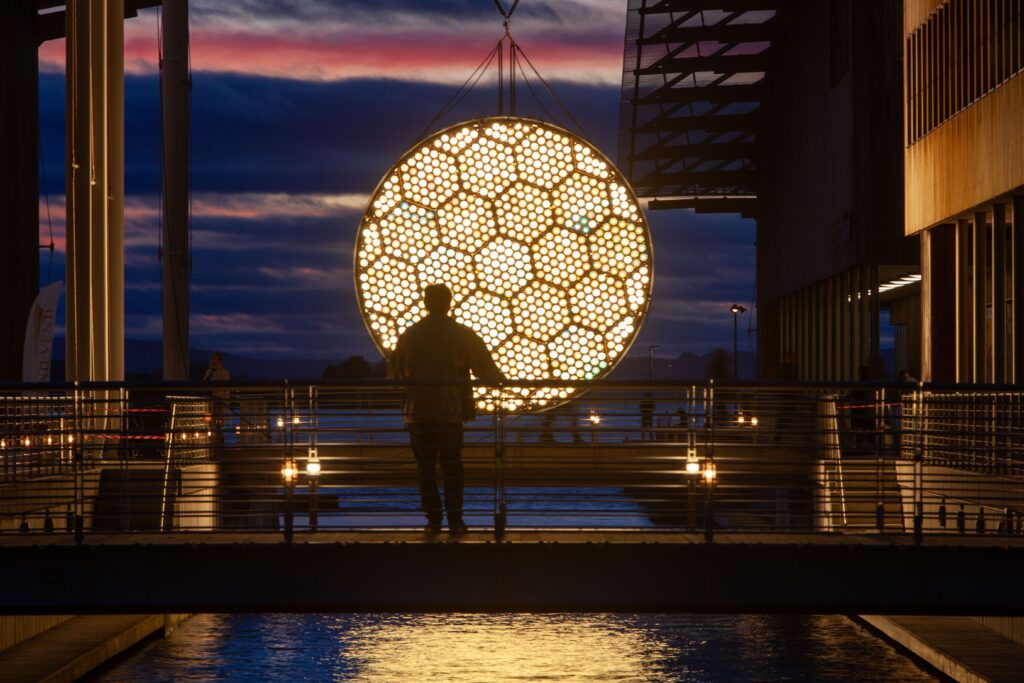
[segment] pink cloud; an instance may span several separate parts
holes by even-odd
[[[290,32],[271,33],[235,30],[229,27],[197,27],[191,33],[192,65],[196,71],[228,72],[314,80],[339,80],[357,78],[385,78],[437,82],[462,82],[496,43],[496,35],[441,34],[419,31],[392,32],[383,36],[343,31],[306,35]],[[578,36],[551,38],[523,43],[531,60],[546,78],[593,82],[617,83],[621,73],[621,45],[609,41],[606,35]],[[141,27],[125,33],[125,64],[127,73],[155,73],[159,65],[156,39]],[[43,69],[63,71],[65,56],[64,40],[45,42],[38,52]]]

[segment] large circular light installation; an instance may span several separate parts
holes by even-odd
[[[489,346],[499,366],[509,378],[527,380],[592,380],[606,375],[625,354],[647,312],[652,280],[651,238],[641,209],[627,182],[602,153],[587,142],[552,124],[526,118],[494,117],[462,123],[425,138],[399,160],[378,185],[360,226],[355,255],[356,292],[365,322],[382,354],[391,353],[401,332],[424,315],[421,292],[426,285],[443,282],[453,291],[452,316],[476,330]],[[568,399],[577,389],[521,388],[505,401],[511,410],[543,409]],[[483,410],[496,407],[482,393],[477,400]]]

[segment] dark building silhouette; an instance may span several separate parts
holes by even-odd
[[[692,208],[699,212],[733,212],[757,218],[757,319],[761,378],[853,379],[858,368],[866,364],[881,373],[880,324],[884,308],[896,324],[896,363],[917,373],[918,246],[905,236],[903,217],[901,3],[873,0],[700,2],[661,0],[631,0],[628,20],[619,162],[642,196],[653,198],[649,208]]]

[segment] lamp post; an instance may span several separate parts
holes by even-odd
[[[733,304],[730,309],[730,310],[734,317],[734,342],[733,346],[734,372],[733,379],[738,381],[738,314],[746,312],[747,309],[743,306],[738,304]]]
[[[291,543],[293,538],[294,518],[293,500],[295,481],[298,474],[298,469],[293,457],[287,456],[283,464],[281,470],[281,474],[285,491],[285,504],[284,537],[286,543]]]
[[[311,531],[316,531],[318,524],[318,511],[317,488],[318,481],[321,470],[321,466],[316,449],[310,449],[306,466],[306,472],[309,483],[309,526]]]
[[[660,347],[656,345],[649,345],[649,361],[648,365],[649,373],[649,381],[653,381],[653,366],[654,352]]]

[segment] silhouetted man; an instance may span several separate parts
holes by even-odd
[[[442,509],[436,475],[436,464],[440,461],[444,476],[444,506],[451,533],[466,532],[463,516],[463,467],[461,459],[463,423],[476,417],[471,386],[464,384],[425,384],[408,386],[403,405],[404,420],[409,430],[412,449],[416,458],[422,506],[428,522],[426,529],[430,534],[441,531]],[[504,379],[483,340],[470,328],[447,317],[453,295],[446,285],[436,284],[425,287],[423,300],[428,314],[401,334],[389,362],[389,373],[393,378],[413,380],[469,380],[471,371],[478,379],[496,382]]]

